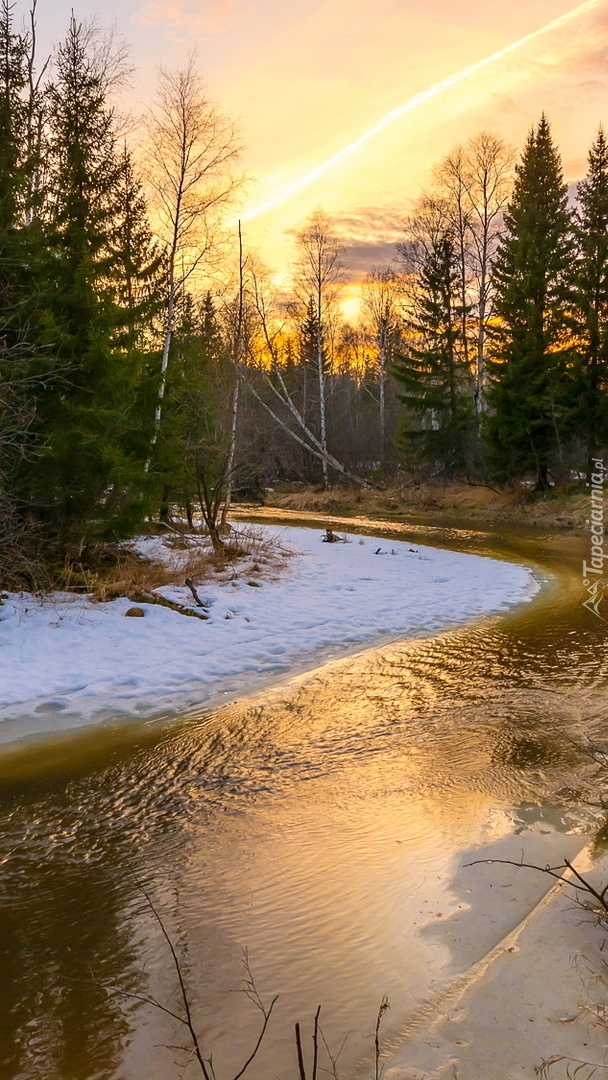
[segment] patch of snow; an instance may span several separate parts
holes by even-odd
[[[323,544],[321,531],[289,527],[279,531],[280,542],[295,551],[276,580],[255,579],[246,561],[233,564],[222,580],[207,580],[201,588],[208,606],[208,621],[186,617],[168,608],[144,603],[145,619],[125,618],[132,601],[125,598],[96,604],[83,597],[57,593],[42,601],[29,595],[11,595],[0,609],[0,740],[4,741],[52,729],[74,727],[118,716],[149,717],[170,711],[205,706],[316,662],[331,651],[372,643],[383,635],[422,637],[531,599],[539,587],[528,568],[487,558],[393,541],[390,559],[376,556],[378,538],[359,538],[357,543]],[[171,562],[182,557],[156,537],[140,538],[134,546],[140,554]],[[158,591],[185,606],[195,606],[188,587],[168,586]],[[277,535],[276,527],[259,526],[263,536]]]

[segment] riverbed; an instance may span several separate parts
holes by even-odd
[[[10,1080],[162,1080],[200,1075],[182,1051],[165,1048],[185,1039],[177,1020],[139,998],[152,996],[172,1012],[178,1008],[176,980],[166,942],[142,889],[151,897],[177,950],[205,1052],[212,1055],[218,1080],[235,1076],[257,1037],[261,1014],[243,993],[243,949],[263,1002],[279,995],[263,1046],[247,1074],[253,1080],[296,1077],[294,1023],[301,1023],[308,1055],[314,1014],[320,1004],[322,1032],[343,1077],[370,1076],[376,1013],[384,994],[392,1005],[381,1021],[385,1047],[397,1046],[411,1021],[451,976],[467,970],[521,919],[548,887],[543,878],[498,880],[462,863],[495,854],[544,862],[578,853],[588,839],[594,813],[573,805],[565,789],[580,773],[580,756],[565,736],[582,729],[601,734],[606,716],[607,657],[604,622],[582,608],[581,566],[585,540],[571,535],[358,521],[349,529],[531,564],[546,584],[528,605],[437,636],[392,643],[331,661],[258,696],[170,721],[122,724],[6,750],[0,757],[0,793],[4,823],[1,845],[0,1075]],[[506,903],[495,904],[493,889],[502,889]]]

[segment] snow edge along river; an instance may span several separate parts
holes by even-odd
[[[263,540],[274,536],[295,555],[284,559],[280,574],[274,574],[253,559],[236,564],[199,588],[209,606],[209,621],[186,617],[163,606],[141,604],[145,618],[124,618],[132,603],[126,598],[95,604],[85,597],[57,593],[41,600],[28,594],[10,595],[0,608],[0,742],[5,742],[47,732],[76,728],[114,718],[142,719],[191,708],[211,707],[322,661],[331,652],[370,647],[387,637],[424,638],[531,600],[541,587],[528,567],[495,559],[378,537],[350,535],[347,543],[325,544],[318,529],[254,527]],[[140,554],[169,559],[176,557],[157,536],[138,540],[133,545]],[[194,606],[187,587],[169,586],[158,591],[184,605]]]

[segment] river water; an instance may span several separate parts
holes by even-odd
[[[279,996],[261,1051],[246,1074],[253,1080],[297,1077],[293,1023],[301,1023],[306,1055],[317,1005],[323,1034],[344,1078],[372,1075],[373,1027],[384,994],[392,1005],[381,1022],[384,1046],[398,1045],[410,1022],[453,974],[465,971],[523,917],[548,885],[541,877],[509,892],[514,875],[488,877],[483,867],[462,868],[471,858],[495,855],[546,861],[579,851],[591,826],[593,810],[581,811],[583,758],[563,735],[584,728],[601,735],[608,709],[605,623],[582,608],[581,564],[586,541],[567,535],[357,521],[350,528],[528,563],[546,583],[533,601],[508,613],[427,639],[392,643],[335,661],[253,698],[166,724],[112,724],[86,733],[3,750],[0,760],[0,795],[3,825],[0,846],[0,1074],[3,1080],[163,1080],[200,1075],[183,1050],[166,1048],[185,1042],[179,1022],[139,996],[179,1013],[176,976],[166,942],[141,887],[156,906],[179,956],[205,1054],[211,1054],[218,1080],[234,1078],[257,1037],[262,1014],[243,992],[243,949],[262,1000]]]

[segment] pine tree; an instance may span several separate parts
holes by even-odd
[[[573,424],[585,439],[586,463],[589,476],[592,471],[592,457],[596,456],[608,438],[608,280],[608,142],[601,126],[589,154],[589,169],[587,178],[578,185],[578,207],[575,220],[575,232],[578,244],[579,258],[576,268],[572,306],[579,342],[573,390]]]
[[[543,114],[537,129],[530,132],[517,173],[514,191],[505,218],[505,233],[499,248],[494,269],[496,297],[490,373],[493,379],[488,396],[490,411],[486,425],[490,463],[497,477],[503,481],[535,471],[538,491],[547,489],[550,463],[560,447],[560,425],[563,417],[570,342],[567,317],[569,273],[572,260],[572,227],[559,155],[552,140],[548,121]]]
[[[459,347],[461,342],[462,309],[457,261],[453,241],[447,234],[433,240],[421,267],[409,328],[411,336],[409,346],[397,356],[393,374],[403,388],[399,396],[407,411],[397,438],[398,449],[406,456],[420,463],[428,464],[448,474],[461,473],[468,470],[474,419],[471,372]]]
[[[63,391],[40,401],[48,443],[36,473],[38,504],[45,507],[50,528],[56,528],[64,550],[72,540],[82,541],[100,521],[111,521],[112,531],[129,526],[142,511],[142,464],[129,448],[134,390],[137,379],[129,350],[124,348],[124,328],[133,322],[133,309],[124,293],[132,268],[127,273],[123,223],[123,242],[116,251],[118,220],[117,196],[126,173],[116,151],[113,116],[106,103],[103,79],[88,54],[82,26],[72,16],[67,37],[57,53],[57,79],[50,92],[49,138],[53,197],[50,208],[52,219],[47,268],[54,285],[48,302],[48,334],[62,365]]]

